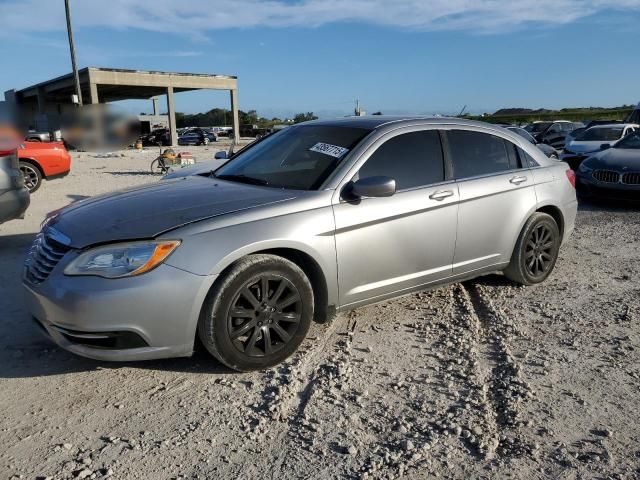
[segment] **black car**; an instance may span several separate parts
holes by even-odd
[[[524,138],[531,143],[537,146],[547,157],[552,158],[557,160],[559,158],[559,154],[557,150],[550,145],[538,142],[529,132],[522,128],[510,125],[503,125],[503,127],[515,133]]]
[[[578,194],[583,197],[598,197],[614,199],[640,200],[640,132],[634,132],[621,139],[609,148],[599,152],[588,158],[581,163],[576,174]]]
[[[141,139],[144,146],[156,146],[159,144],[165,146],[171,146],[170,133],[169,129],[165,128],[161,128],[152,131],[148,134],[142,136]]]
[[[576,123],[563,120],[557,121],[547,121],[535,122],[525,127],[525,130],[531,134],[538,142],[545,144],[550,145],[556,149],[562,149],[564,148],[566,136],[571,132],[583,126],[581,123]]]

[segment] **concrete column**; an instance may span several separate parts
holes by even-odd
[[[240,140],[239,110],[238,109],[238,94],[237,89],[230,90],[230,95],[232,115],[232,126],[234,134],[234,140],[237,145]]]
[[[157,97],[153,97],[152,99],[153,111],[153,115],[156,116],[160,114],[159,111],[159,100]]]
[[[175,115],[174,94],[173,87],[167,87],[167,100],[168,118],[170,134],[170,141],[172,146],[177,146],[177,136]]]
[[[95,83],[91,82],[89,86],[90,86],[90,103],[93,104],[97,104],[99,103],[98,90],[98,85]]]

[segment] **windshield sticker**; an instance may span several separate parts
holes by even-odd
[[[312,151],[325,154],[331,156],[335,158],[340,158],[346,154],[349,150],[349,149],[342,147],[320,142],[310,148],[309,150]]]

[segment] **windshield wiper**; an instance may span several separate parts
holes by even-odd
[[[267,180],[250,177],[242,174],[227,174],[217,175],[213,174],[214,178],[223,180],[236,181],[242,183],[265,186],[269,184]]]

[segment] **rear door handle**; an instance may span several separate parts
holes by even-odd
[[[434,194],[429,195],[429,198],[434,200],[441,201],[448,197],[449,197],[454,195],[453,191],[449,190],[441,190],[433,193]]]
[[[527,181],[527,177],[525,176],[515,176],[509,179],[510,183],[517,185],[518,185]]]

